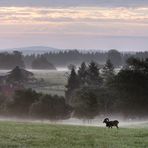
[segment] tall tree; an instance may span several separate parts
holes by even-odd
[[[80,87],[79,82],[78,76],[74,68],[71,70],[70,76],[69,74],[68,79],[68,81],[66,87],[67,89],[65,93],[67,103],[69,104],[71,100],[71,97],[74,91]]]
[[[36,58],[32,63],[32,68],[35,69],[51,69],[55,70],[56,69],[54,65],[47,60],[45,56],[37,56]]]
[[[17,66],[11,71],[10,71],[7,77],[7,81],[12,83],[15,82],[26,82],[31,79],[33,78],[34,74],[33,73],[21,68],[18,66]]]
[[[75,92],[75,94],[72,99],[71,104],[74,109],[74,116],[78,117],[79,118],[87,119],[91,119],[95,117],[97,115],[98,115],[99,110],[98,109],[98,103],[96,94],[90,89],[92,88],[84,87],[80,89]]]
[[[112,81],[115,75],[114,67],[109,58],[106,62],[106,63],[103,68],[102,70],[102,74],[104,82],[105,87],[106,86],[109,85]]]
[[[18,51],[14,51],[13,53],[14,57],[13,61],[11,62],[14,63],[14,67],[13,68],[16,66],[18,66],[22,68],[26,67],[25,66],[23,59],[23,57],[22,53]]]
[[[102,79],[100,75],[100,69],[97,63],[96,63],[92,61],[89,65],[88,68],[87,81],[90,87],[91,86],[96,87],[96,86],[99,87],[102,85]]]
[[[78,74],[80,85],[82,86],[86,85],[87,73],[87,67],[84,61],[79,68],[78,70]]]
[[[9,52],[1,53],[0,54],[0,69],[12,69],[17,66],[22,67],[20,68],[24,68],[25,67],[23,59],[22,53],[18,51],[14,51],[13,53],[7,53]]]
[[[120,53],[121,52],[117,52],[119,51],[112,49],[114,50],[110,50],[108,53],[108,57],[106,58],[110,59],[110,60],[115,67],[118,67],[122,65],[122,57]]]
[[[75,89],[79,88],[79,83],[78,76],[74,68],[71,70],[71,72],[68,78],[68,84],[66,86],[69,91],[71,91]]]
[[[124,108],[128,113],[129,114],[143,115],[146,114],[148,101],[148,79],[148,65],[147,60],[141,60],[133,59],[129,59],[127,63],[127,68],[122,69],[117,75],[115,78],[115,86],[120,95],[120,99],[122,99],[122,104]]]

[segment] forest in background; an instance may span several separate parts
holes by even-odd
[[[96,62],[91,62],[88,64],[82,63],[78,70],[78,71],[73,68],[69,77],[68,80],[66,95],[66,100],[74,109],[73,115],[79,118],[93,118],[100,115],[110,116],[116,114],[122,116],[126,119],[147,118],[148,106],[148,59],[143,59],[141,60],[137,58],[131,57],[127,59],[125,64],[117,73],[114,66],[108,58],[107,62],[101,69]]]
[[[18,67],[12,70],[6,78],[4,84],[8,83],[10,89],[12,89],[12,86],[20,86],[12,95],[8,97],[1,93],[0,94],[0,114],[3,116],[8,116],[24,118],[47,119],[53,120],[66,119],[72,117],[83,119],[92,119],[98,116],[102,115],[107,116],[117,114],[122,115],[126,119],[147,118],[148,92],[148,59],[141,59],[130,57],[126,62],[122,68],[117,72],[115,68],[110,59],[108,59],[104,65],[100,67],[100,65],[96,62],[92,61],[89,63],[82,62],[78,69],[72,68],[67,78],[67,83],[65,87],[65,97],[63,97],[56,95],[45,94],[37,92],[34,90],[25,88],[24,83],[33,83],[37,84],[35,79],[33,79],[33,75],[25,70]]]
[[[56,67],[66,67],[71,64],[75,65],[79,65],[83,62],[89,63],[92,59],[101,65],[105,64],[106,60],[109,58],[115,67],[118,67],[124,65],[127,59],[132,56],[138,58],[143,59],[148,58],[148,52],[135,52],[131,53],[127,52],[120,52],[116,50],[110,50],[107,52],[96,51],[88,52],[84,52],[77,50],[62,50],[64,51],[55,52],[51,52],[42,54],[38,54],[24,55],[20,52],[19,51],[15,51],[11,53],[6,52],[0,53],[0,69],[12,69],[17,66],[24,68],[41,69],[56,69]]]

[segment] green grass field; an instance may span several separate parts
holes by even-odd
[[[7,122],[9,121],[5,122],[0,122],[0,148],[148,148],[148,127],[142,128],[121,128],[118,130],[114,128],[115,129],[109,129],[97,127],[78,126],[62,125],[43,124],[39,123]]]
[[[42,93],[55,95],[64,96],[65,94],[65,86],[67,82],[67,78],[66,75],[67,71],[60,71],[52,70],[54,71],[50,70],[34,70],[30,71],[33,72],[35,76],[38,80],[42,79],[44,80],[46,84],[42,86],[39,87],[39,86],[34,89],[38,92],[42,92]]]
[[[29,71],[34,73],[35,78],[39,80],[43,79],[45,83],[41,86],[37,85],[33,86],[29,86],[30,89],[30,87],[38,92],[42,92],[42,93],[55,95],[64,96],[65,94],[65,86],[67,82],[67,76],[66,78],[67,72],[66,70],[61,71],[53,70],[30,70],[29,68]],[[0,76],[2,75],[6,75],[10,70],[0,70]]]

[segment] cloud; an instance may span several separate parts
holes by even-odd
[[[98,22],[98,23],[102,22],[103,23],[108,22],[112,23],[113,22],[121,22],[132,23],[147,24],[148,22],[148,7],[130,8],[126,8],[120,7],[116,8],[100,7],[78,7],[62,8],[40,7],[42,8],[34,7],[1,7],[0,12],[0,23],[3,24],[23,24],[21,23],[29,24],[39,24],[58,23],[81,23],[79,22],[86,23],[94,23]]]
[[[78,7],[62,8],[40,7],[42,8],[34,7],[1,7],[0,12],[0,30],[1,34],[5,35],[14,34],[47,34],[47,33],[59,35],[59,34],[72,35],[84,35],[89,36],[89,35],[93,36],[97,35],[104,36],[113,36],[111,35],[118,36],[148,36],[148,8],[141,7],[137,8],[126,8],[120,7],[116,8],[98,7]]]
[[[143,0],[143,1],[134,0],[135,4],[132,4],[133,0],[126,3],[120,0],[110,0],[110,3],[106,0],[100,2],[99,0],[93,2],[88,0],[78,2],[77,0],[73,2],[62,1],[66,3],[63,4],[59,1],[49,1],[51,0],[41,2],[36,0],[36,4],[34,1],[15,1],[16,3],[12,0],[0,0],[0,42],[2,47],[19,45],[23,46],[34,45],[45,45],[49,44],[56,46],[56,45],[63,47],[82,47],[84,46],[90,48],[96,47],[102,44],[101,48],[107,45],[111,48],[116,47],[116,42],[121,41],[121,46],[125,47],[122,42],[121,35],[125,39],[129,40],[127,45],[128,45],[131,40],[132,42],[130,47],[138,47],[138,39],[142,41],[139,44],[146,43],[146,39],[148,38],[148,9],[147,2]],[[97,38],[103,38],[98,42]],[[110,43],[114,40],[114,45]],[[134,39],[137,44],[135,46]],[[106,44],[106,37],[108,42]],[[128,38],[132,37],[132,40]]]
[[[64,7],[71,6],[98,6],[119,7],[117,6],[127,7],[148,6],[148,1],[146,0],[0,0],[0,6],[32,6],[37,6],[42,7],[40,6],[47,7]]]

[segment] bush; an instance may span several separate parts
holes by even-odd
[[[33,103],[39,99],[39,96],[42,94],[39,94],[34,91],[30,89],[26,89],[24,90],[20,90],[16,91],[11,101],[8,102],[7,106],[7,110],[9,115],[14,115],[20,117],[25,117],[23,116],[27,117],[29,112],[29,109],[32,104]]]
[[[65,99],[62,97],[48,95],[44,95],[40,97],[39,101],[36,102],[32,104],[32,106],[30,108],[30,113],[31,117],[45,119],[57,120],[61,119],[65,119],[70,117],[70,112],[71,114],[72,108],[70,106],[65,104]]]

